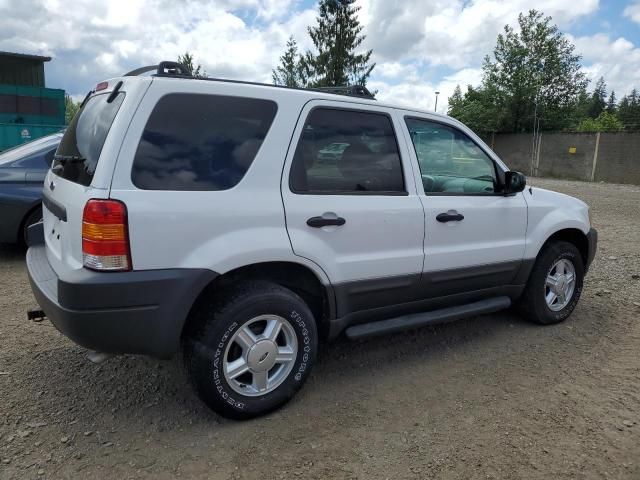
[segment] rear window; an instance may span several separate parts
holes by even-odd
[[[132,181],[139,189],[154,190],[202,191],[216,191],[229,189],[238,184],[248,170],[265,138],[276,114],[277,106],[272,100],[199,94],[170,94],[161,98],[152,112],[144,130],[133,162]]]
[[[125,97],[124,93],[120,91],[111,102],[107,102],[109,94],[102,94],[91,97],[74,118],[69,125],[55,154],[52,169],[54,173],[67,180],[87,186],[91,184],[103,146],[114,119]]]

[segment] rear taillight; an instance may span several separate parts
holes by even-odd
[[[106,271],[123,271],[131,269],[131,262],[127,222],[127,212],[125,204],[116,200],[105,200],[91,199],[86,204],[83,212],[82,235],[82,241],[83,263],[85,267],[95,270]]]

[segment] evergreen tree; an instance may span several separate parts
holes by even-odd
[[[272,77],[274,85],[281,85],[291,87],[305,87],[307,82],[301,59],[295,39],[291,36],[287,42],[285,52],[280,58],[280,64],[276,68],[272,70]]]
[[[571,126],[576,125],[586,118],[589,117],[588,113],[591,106],[592,97],[588,93],[586,89],[583,89],[578,95],[573,104],[572,118]]]
[[[590,103],[589,108],[587,113],[590,118],[595,119],[603,112],[606,106],[606,84],[603,77],[600,77],[596,85],[592,94]]]
[[[461,114],[464,109],[464,100],[459,83],[455,88],[452,96],[448,98],[448,115],[457,119]]]
[[[640,98],[636,89],[634,88],[629,95],[625,95],[621,100],[618,106],[618,116],[625,126],[625,130],[632,131],[640,131]]]
[[[196,77],[203,78],[207,76],[206,73],[199,63],[196,67],[195,64],[195,60],[192,54],[186,51],[184,55],[179,55],[177,62],[185,66],[191,71],[192,75]]]
[[[311,79],[308,83],[312,86],[326,86],[365,85],[375,65],[369,63],[372,52],[371,50],[361,53],[355,53],[365,38],[357,14],[361,7],[354,5],[357,0],[320,0],[316,26],[307,29],[315,47],[315,52],[307,52],[304,57],[303,64],[305,74]]]
[[[607,101],[606,111],[609,113],[615,114],[617,109],[615,92],[616,91],[612,90]]]

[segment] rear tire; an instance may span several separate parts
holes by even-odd
[[[314,364],[317,352],[317,331],[315,321],[309,308],[297,294],[279,285],[263,281],[251,281],[225,292],[218,292],[217,299],[203,301],[194,311],[189,323],[193,326],[184,341],[185,364],[193,386],[202,400],[211,408],[222,416],[235,419],[247,419],[262,415],[281,407],[293,397],[305,382]]]
[[[524,317],[535,323],[546,325],[562,322],[572,313],[576,306],[582,292],[584,275],[584,265],[582,257],[576,246],[563,240],[547,244],[539,254],[529,278],[523,295],[519,302],[519,310]]]

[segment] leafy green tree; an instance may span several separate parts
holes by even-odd
[[[600,131],[605,132],[615,132],[624,130],[624,125],[616,115],[605,111],[603,111],[596,120],[600,127]]]
[[[316,26],[307,29],[315,48],[314,52],[309,51],[304,55],[302,64],[306,75],[309,79],[308,85],[317,87],[326,86],[365,85],[376,64],[369,64],[372,53],[371,49],[362,53],[355,53],[365,39],[357,14],[361,7],[355,6],[356,0],[320,0]]]
[[[304,87],[307,83],[307,79],[305,73],[305,69],[302,63],[301,55],[298,52],[298,48],[295,40],[292,35],[287,42],[285,52],[280,58],[280,63],[276,68],[272,70],[272,77],[274,85],[281,85],[291,87]]]
[[[558,129],[567,127],[571,118],[570,114],[580,93],[584,91],[588,82],[580,67],[581,56],[575,53],[575,47],[552,22],[552,18],[543,16],[541,12],[531,10],[525,15],[521,13],[518,18],[519,32],[508,25],[504,27],[504,33],[499,34],[492,58],[487,55],[483,67],[483,90],[489,93],[502,112],[500,130],[514,132],[525,131],[534,127],[534,121],[540,119],[541,129]]]
[[[81,102],[77,102],[72,99],[68,94],[65,94],[65,124],[68,125],[77,113],[79,111]]]
[[[584,119],[580,124],[577,129],[580,132],[615,132],[624,130],[624,125],[620,119],[614,114],[607,111],[602,111],[596,119],[588,118]]]
[[[498,131],[502,116],[499,106],[493,100],[492,96],[493,94],[482,88],[475,88],[469,85],[466,92],[463,96],[458,85],[449,99],[449,105],[448,114],[454,118],[459,120],[476,132],[482,134]]]
[[[182,64],[190,70],[193,76],[201,78],[205,78],[207,76],[206,71],[202,68],[200,64],[195,65],[195,60],[192,54],[186,51],[184,55],[179,55],[177,62]]]
[[[604,111],[607,104],[606,101],[606,84],[603,77],[600,77],[596,85],[592,94],[590,103],[589,108],[587,113],[589,117],[594,119],[598,118],[600,114]]]

